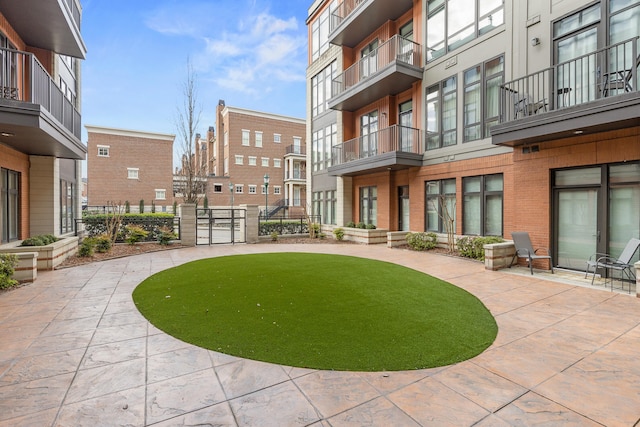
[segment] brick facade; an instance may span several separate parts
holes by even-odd
[[[27,238],[30,234],[30,224],[28,220],[30,216],[30,206],[29,202],[30,198],[30,184],[29,180],[30,172],[30,167],[29,156],[25,154],[9,148],[0,144],[0,168],[6,169],[20,173],[20,217],[19,230],[20,238]],[[2,241],[2,230],[0,227],[0,241]]]
[[[112,202],[124,204],[128,200],[133,210],[138,208],[140,200],[144,201],[145,206],[150,207],[153,201],[159,211],[164,207],[173,207],[173,149],[174,135],[91,126],[86,126],[88,134],[87,190],[88,206],[102,206]],[[165,190],[165,199],[156,198],[158,190]],[[108,156],[99,155],[99,148],[108,149]],[[137,178],[130,177],[129,169],[133,175],[137,172]]]

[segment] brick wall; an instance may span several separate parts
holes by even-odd
[[[105,205],[110,202],[123,203],[128,200],[132,206],[138,206],[140,199],[144,200],[146,206],[150,206],[153,199],[157,206],[171,206],[173,202],[173,144],[172,135],[147,134],[143,132],[112,130],[102,128],[98,131],[91,131],[92,127],[87,126],[88,132],[87,176],[87,196],[89,205]],[[98,145],[109,146],[109,157],[98,157]],[[138,168],[138,179],[128,179],[128,168]],[[156,189],[164,189],[166,193],[166,200],[156,200]]]

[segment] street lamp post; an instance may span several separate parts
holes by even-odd
[[[235,243],[234,233],[235,231],[235,227],[234,206],[234,184],[230,182],[229,181],[228,187],[230,191],[231,203],[230,233],[231,237],[231,243]]]
[[[265,220],[268,219],[268,190],[269,182],[270,178],[268,174],[265,174],[264,177],[265,197]]]
[[[231,199],[231,209],[233,209],[234,201],[234,184],[230,182],[228,185],[229,191],[230,191]]]

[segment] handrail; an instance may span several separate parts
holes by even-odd
[[[306,155],[306,151],[305,146],[292,144],[292,145],[287,146],[286,149],[285,154],[289,154]]]
[[[554,111],[626,93],[639,91],[638,70],[640,66],[640,57],[638,53],[639,36],[624,41],[555,65],[500,85],[500,122],[503,123],[548,111]]]
[[[421,45],[398,35],[395,35],[379,46],[369,54],[352,65],[332,81],[332,96],[338,95],[368,78],[395,61],[406,63],[420,68],[421,62]]]
[[[344,20],[348,16],[361,4],[365,2],[364,0],[345,0],[340,2],[333,13],[331,14],[330,21],[330,26],[329,31],[331,32],[335,30]]]
[[[20,51],[12,49],[0,48],[0,98],[32,103],[41,105],[45,109],[68,130],[77,138],[81,139],[81,115],[72,103],[64,94],[33,53]]]
[[[360,159],[368,158],[391,152],[405,152],[417,154],[424,154],[424,147],[422,133],[419,129],[397,125],[392,126],[347,141],[341,144],[332,147],[332,157],[333,165],[337,165]]]

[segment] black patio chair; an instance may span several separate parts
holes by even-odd
[[[598,253],[593,254],[587,261],[585,276],[586,279],[591,269],[593,269],[592,276],[592,285],[593,285],[596,272],[598,268],[606,269],[608,271],[619,271],[621,280],[624,280],[625,276],[629,280],[635,282],[636,278],[633,268],[633,264],[631,261],[640,246],[640,239],[635,238],[631,238],[626,245],[619,257],[615,258],[608,254]],[[613,291],[613,276],[611,276],[611,288]]]
[[[510,268],[516,258],[523,258],[527,259],[528,265],[533,276],[533,261],[537,259],[548,259],[549,261],[552,274],[553,274],[553,264],[550,252],[548,248],[540,248],[534,249],[531,242],[528,232],[512,232],[511,234],[513,239],[516,251],[511,262]],[[546,251],[546,255],[541,255],[537,253],[542,250]]]

